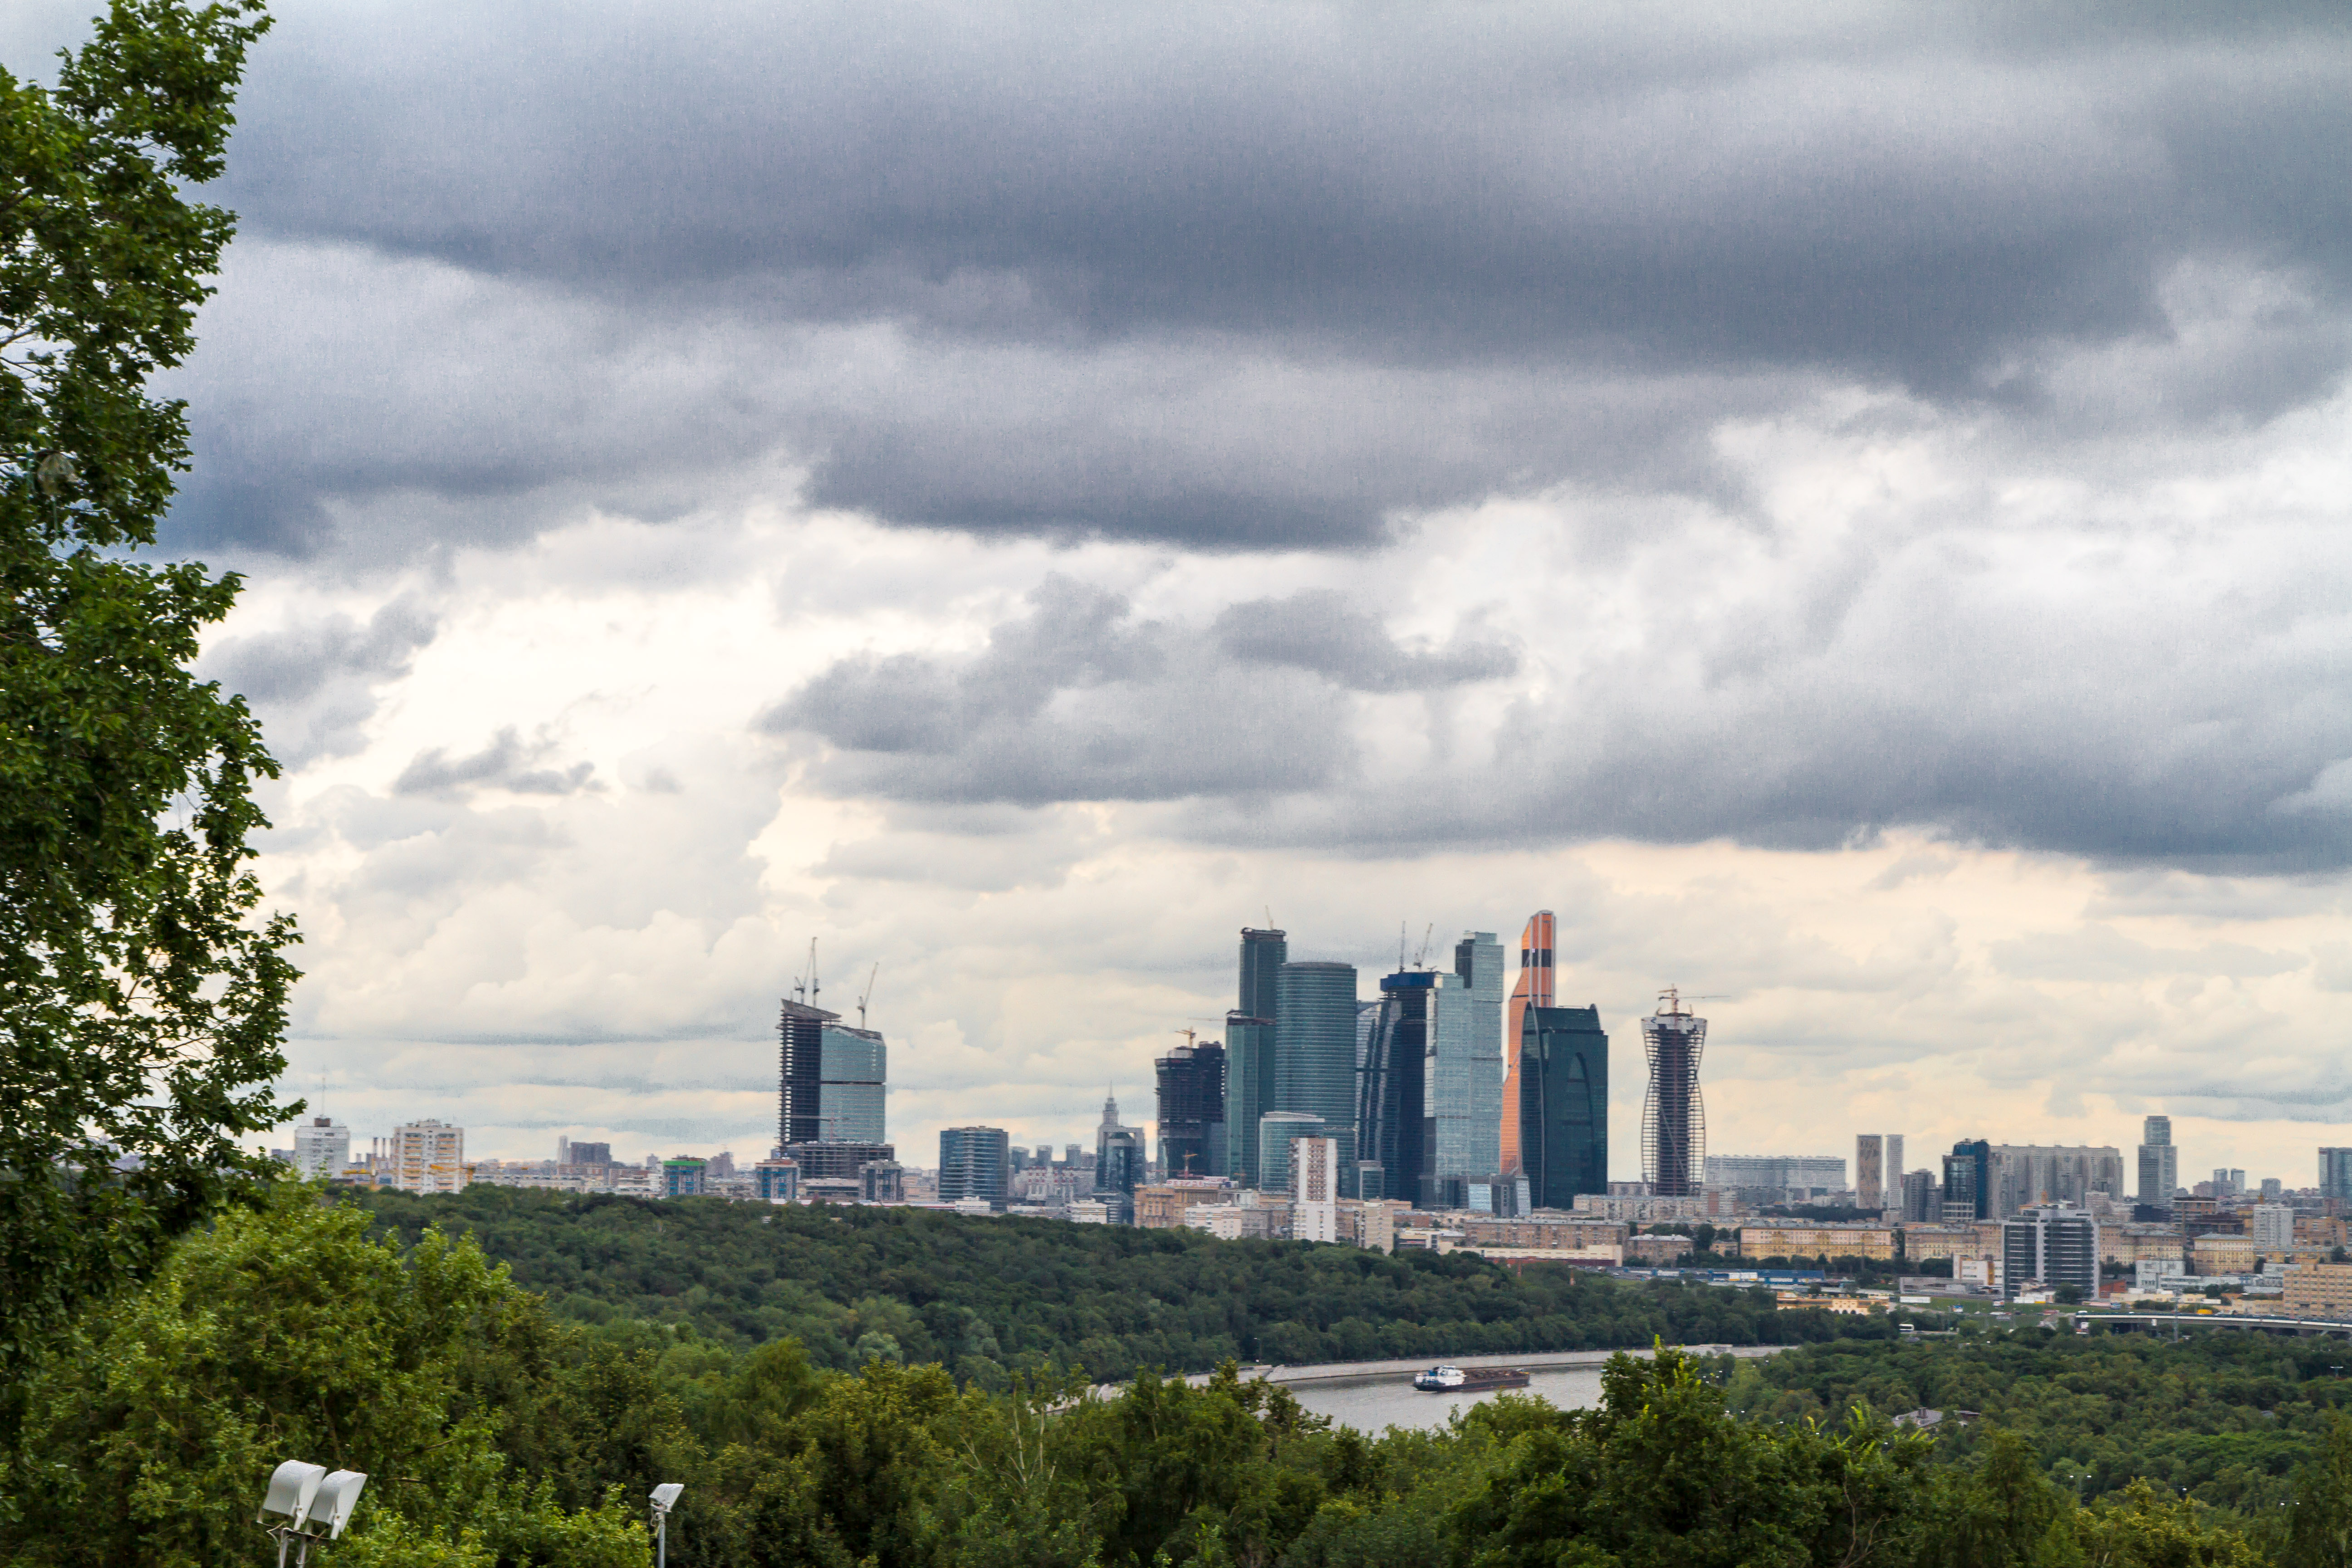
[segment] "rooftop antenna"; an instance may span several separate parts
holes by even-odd
[[[866,1028],[867,1006],[878,972],[878,960],[869,973],[868,984],[858,999],[857,1005],[860,1028]]]

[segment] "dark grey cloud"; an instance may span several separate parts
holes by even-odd
[[[445,748],[436,747],[417,753],[394,782],[394,795],[457,795],[482,786],[524,795],[563,795],[604,787],[593,778],[594,765],[585,762],[560,767],[541,765],[556,751],[556,742],[544,734],[526,742],[514,726],[500,728],[488,747],[468,755],[451,758]]]
[[[204,547],[398,549],[527,537],[554,510],[598,504],[659,517],[711,502],[775,465],[803,477],[808,500],[920,526],[1253,547],[1360,547],[1387,539],[1399,517],[1570,480],[1727,496],[1709,431],[1829,381],[1900,386],[1936,404],[2000,411],[2044,441],[2276,416],[2338,384],[2347,360],[2352,201],[2332,150],[2352,140],[2352,42],[2341,12],[2305,6],[2233,15],[2226,29],[2128,6],[2071,12],[2063,30],[2020,12],[1892,13],[1854,5],[1687,12],[1215,5],[1074,12],[1010,5],[693,8],[651,25],[635,10],[443,4],[290,12],[255,58],[225,195],[255,238],[320,274],[291,292],[234,271],[206,331],[249,311],[268,327],[205,348],[195,408],[200,458],[173,537]]]
[[[226,639],[205,651],[203,673],[248,699],[263,719],[273,752],[283,764],[296,768],[320,757],[349,754],[364,745],[363,725],[378,708],[376,689],[407,675],[415,653],[431,643],[438,630],[437,617],[415,598],[402,597],[382,606],[363,625],[342,614],[268,633]]]
[[[1371,692],[1426,690],[1498,679],[1517,672],[1518,654],[1504,642],[1457,637],[1441,648],[1409,650],[1397,645],[1378,616],[1333,589],[1305,590],[1286,599],[1262,599],[1232,605],[1219,615],[1213,629],[1226,654],[1244,662],[1313,670],[1350,689]]]

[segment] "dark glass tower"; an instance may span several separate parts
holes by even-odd
[[[1643,1177],[1653,1195],[1690,1196],[1702,1190],[1705,1144],[1705,1112],[1698,1081],[1707,1021],[1686,1012],[1674,988],[1662,994],[1663,1006],[1641,1023],[1649,1074],[1643,1115]]]
[[[1352,964],[1331,962],[1285,963],[1277,973],[1274,1103],[1265,1109],[1316,1115],[1344,1145],[1339,1153],[1342,1171],[1352,1173],[1355,1162],[1356,1068],[1355,1056],[1357,972]],[[1259,1171],[1260,1184],[1271,1185],[1275,1173]]]
[[[1225,1048],[1217,1043],[1195,1042],[1178,1047],[1156,1062],[1157,1115],[1162,1172],[1165,1176],[1223,1175],[1225,1150]]]
[[[838,1015],[790,999],[782,1001],[780,1023],[780,1112],[778,1142],[782,1145],[832,1140],[837,1135],[824,1124],[823,1099],[825,1026],[838,1023]]]
[[[1519,1098],[1517,1136],[1533,1206],[1570,1210],[1577,1194],[1608,1193],[1608,1041],[1595,1007],[1569,1008],[1527,1005],[1522,1010],[1522,1035],[1517,1054]]]
[[[1222,1171],[1251,1187],[1260,1186],[1258,1119],[1276,1108],[1276,1017],[1279,1005],[1279,973],[1287,957],[1286,936],[1283,931],[1244,928],[1241,932],[1237,1005],[1227,1016],[1225,1049],[1225,1100],[1226,1151]]]
[[[1988,1140],[1957,1142],[1950,1154],[1944,1159],[1944,1218],[1948,1221],[1969,1221],[1991,1217],[1993,1196],[1991,1147]]]
[[[940,1135],[940,1166],[938,1188],[940,1201],[950,1203],[968,1197],[979,1197],[1000,1208],[1007,1202],[1009,1138],[1005,1130],[980,1125],[943,1129]]]
[[[1360,1159],[1380,1166],[1384,1196],[1417,1202],[1424,1163],[1426,1059],[1428,1047],[1429,999],[1433,994],[1434,977],[1426,971],[1389,974],[1381,981],[1381,999],[1366,1046],[1357,1122]]]

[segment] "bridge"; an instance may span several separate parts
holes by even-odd
[[[2120,1331],[2160,1331],[2169,1326],[2177,1338],[2180,1329],[2236,1329],[2302,1337],[2352,1336],[2352,1322],[2300,1318],[2211,1313],[2078,1313],[2073,1314],[2078,1331],[2087,1331],[2092,1324]]]

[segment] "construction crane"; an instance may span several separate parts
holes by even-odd
[[[866,1027],[867,1007],[878,973],[878,960],[869,973],[869,982],[856,1003],[860,1029]]]
[[[1413,967],[1417,969],[1426,968],[1426,961],[1433,937],[1433,921],[1425,929],[1423,941],[1414,957]]]

